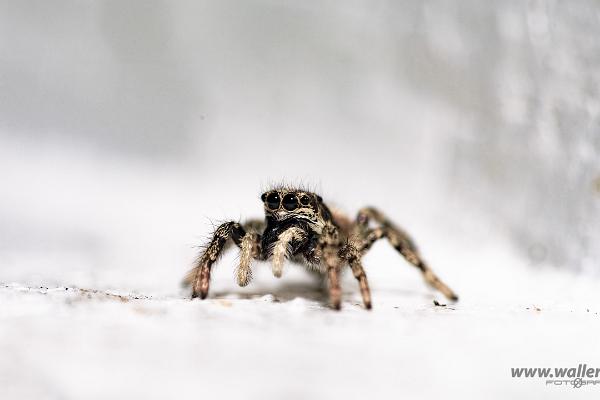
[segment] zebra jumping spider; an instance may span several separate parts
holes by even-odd
[[[330,302],[333,308],[339,310],[341,306],[341,293],[339,275],[344,267],[349,266],[358,282],[364,305],[368,310],[372,306],[371,297],[366,275],[361,262],[363,256],[377,240],[384,238],[411,264],[419,269],[427,283],[442,293],[450,300],[458,300],[457,295],[435,275],[421,257],[411,238],[376,209],[369,207],[360,210],[354,222],[336,210],[332,212],[320,196],[309,191],[287,187],[278,187],[263,193],[260,199],[264,202],[265,221],[251,220],[244,224],[232,221],[221,224],[214,232],[211,240],[199,257],[194,267],[184,279],[184,283],[192,286],[192,297],[207,298],[212,266],[226,248],[231,239],[240,249],[239,265],[236,271],[236,281],[241,286],[247,286],[252,279],[251,260],[270,260],[274,277],[281,277],[285,259],[299,262],[327,277]]]

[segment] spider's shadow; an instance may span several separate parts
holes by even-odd
[[[241,291],[236,290],[232,291],[223,290],[214,292],[213,298],[227,299],[233,296],[239,299],[255,299],[267,295],[272,295],[275,301],[282,302],[287,302],[299,298],[322,303],[327,303],[329,299],[328,290],[326,284],[318,282],[314,283],[300,282],[287,282],[272,288],[268,287],[259,287]],[[421,291],[405,289],[391,289],[381,288],[376,292],[391,294],[398,296],[398,298],[407,297],[421,297],[428,300],[432,295],[426,290]],[[346,289],[342,294],[344,299],[347,300],[359,293],[358,290]]]
[[[313,284],[304,282],[287,282],[273,288],[263,287],[254,288],[250,290],[236,291],[220,291],[214,292],[214,298],[229,298],[233,295],[240,299],[255,299],[267,295],[272,295],[276,301],[283,302],[287,302],[299,298],[320,302],[326,302],[328,299],[327,287],[318,283]]]

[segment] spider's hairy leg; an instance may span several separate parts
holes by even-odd
[[[274,276],[278,278],[282,276],[283,265],[286,258],[290,256],[292,245],[292,241],[301,241],[306,239],[306,232],[302,229],[298,227],[290,227],[281,233],[273,246],[272,253],[272,271]]]
[[[210,264],[207,269],[204,267],[207,263],[212,264],[224,250],[228,247],[227,238],[232,237],[233,241],[240,249],[240,262],[236,272],[236,280],[239,286],[245,286],[249,284],[252,278],[252,272],[250,266],[251,258],[261,259],[261,235],[255,231],[262,229],[263,222],[259,220],[249,220],[242,226],[234,222],[228,222],[218,227],[213,234],[212,239],[198,259],[195,266],[187,273],[182,282],[183,286],[191,286],[198,287],[202,281],[202,274],[208,275],[206,279],[210,280]],[[194,293],[193,297],[198,297],[198,293],[201,293],[198,288]],[[216,254],[215,260],[211,260],[210,254]],[[223,244],[219,243],[224,239]]]
[[[326,263],[329,286],[329,294],[332,307],[336,310],[341,310],[341,291],[339,277],[339,272],[343,263],[337,253],[338,253],[333,247],[326,245],[323,251],[324,262]]]
[[[371,309],[372,305],[370,291],[366,274],[363,268],[361,260],[362,255],[360,251],[354,243],[349,241],[348,243],[341,248],[339,253],[341,258],[348,261],[354,276],[358,282],[362,298],[366,309]]]
[[[243,287],[248,285],[252,279],[252,271],[250,265],[252,258],[259,258],[261,251],[261,236],[255,232],[247,232],[239,241],[238,245],[240,249],[239,265],[236,271],[236,280],[239,286]],[[234,235],[234,241],[236,239]]]
[[[194,268],[191,272],[192,298],[199,297],[204,300],[208,294],[211,268],[214,263],[222,253],[226,245],[229,238],[233,235],[236,242],[241,241],[241,239],[246,233],[242,226],[236,222],[231,221],[222,224],[216,229],[211,240],[206,248],[199,258]]]
[[[407,233],[398,227],[381,212],[373,207],[365,207],[359,211],[356,220],[356,225],[359,230],[358,234],[368,232],[369,222],[372,220],[378,223],[380,227],[387,228],[392,231],[394,231],[395,236],[402,241],[404,246],[416,251],[417,248],[413,241]]]
[[[446,284],[442,282],[420,256],[417,249],[412,240],[404,231],[398,228],[380,212],[372,208],[365,208],[360,211],[357,218],[357,225],[362,234],[364,240],[362,248],[360,250],[363,254],[368,251],[374,242],[384,237],[386,237],[392,246],[410,263],[416,267],[421,271],[426,282],[441,293],[450,300],[457,301],[458,297]],[[369,219],[373,219],[382,226],[372,229],[368,229]]]

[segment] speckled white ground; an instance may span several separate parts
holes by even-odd
[[[586,387],[578,389],[548,387],[538,379],[511,379],[509,367],[541,367],[600,366],[600,316],[598,278],[532,263],[512,246],[509,232],[464,203],[453,201],[437,191],[441,186],[418,184],[410,196],[400,187],[387,188],[385,197],[357,190],[333,176],[324,177],[323,194],[328,202],[343,204],[351,213],[372,200],[412,234],[432,268],[462,297],[458,304],[435,308],[433,300],[445,301],[426,287],[418,273],[384,242],[376,243],[364,261],[371,284],[374,310],[363,310],[353,277],[344,277],[345,301],[341,313],[329,309],[317,286],[301,268],[288,265],[281,280],[271,277],[269,265],[255,265],[256,280],[248,288],[237,288],[232,279],[237,252],[229,252],[215,268],[209,300],[192,302],[178,285],[210,228],[206,217],[225,219],[260,216],[257,178],[236,181],[236,186],[218,177],[195,184],[195,173],[174,167],[153,167],[115,160],[110,163],[85,152],[33,148],[6,141],[0,149],[0,179],[8,189],[0,198],[0,399],[158,399],[222,398],[258,399],[467,398],[533,398],[598,397],[600,388]]]
[[[600,387],[569,388],[545,386],[543,379],[510,378],[510,367],[567,367],[581,362],[600,367],[600,311],[597,281],[547,269],[538,271],[519,265],[502,246],[479,246],[466,253],[460,263],[454,261],[437,270],[461,296],[460,303],[434,307],[432,299],[445,300],[425,287],[417,273],[386,246],[377,244],[367,260],[375,307],[369,312],[362,309],[352,276],[345,276],[345,300],[341,313],[328,309],[315,283],[297,267],[288,267],[281,281],[269,276],[269,268],[258,266],[256,283],[244,289],[234,287],[228,265],[236,261],[234,256],[225,257],[216,271],[211,299],[190,301],[185,292],[173,287],[160,294],[67,287],[29,287],[5,281],[0,288],[0,370],[2,399],[92,399],[237,398],[241,399],[482,398],[598,398]]]

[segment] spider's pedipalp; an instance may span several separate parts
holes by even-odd
[[[248,285],[251,282],[252,278],[251,262],[252,258],[257,258],[260,254],[260,235],[254,232],[247,232],[242,238],[239,245],[240,249],[239,264],[236,270],[236,280],[239,286],[243,287]]]
[[[274,276],[278,278],[282,276],[283,266],[286,259],[291,255],[292,249],[292,241],[302,242],[306,237],[306,232],[299,227],[293,226],[279,234],[277,240],[274,244],[272,250],[272,271]]]

